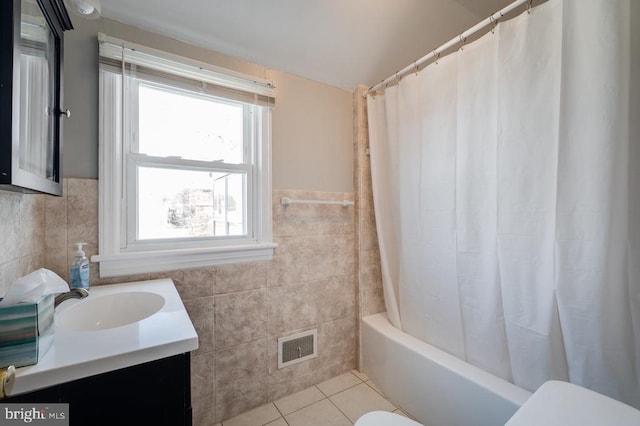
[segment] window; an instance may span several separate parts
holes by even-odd
[[[162,271],[244,261],[271,259],[275,245],[271,242],[270,109],[274,104],[273,84],[119,40],[100,34],[100,163],[99,254],[91,259],[100,262],[100,276],[109,276]]]

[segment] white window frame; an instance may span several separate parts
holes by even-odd
[[[122,102],[129,92],[122,87],[123,77],[100,70],[99,131],[100,154],[99,163],[99,254],[91,257],[92,261],[100,263],[100,277],[107,277],[204,267],[232,263],[271,260],[276,246],[272,239],[271,172],[271,109],[265,106],[247,105],[244,112],[253,116],[247,122],[251,123],[253,166],[240,166],[246,173],[247,183],[247,237],[241,237],[165,240],[132,241],[131,221],[136,221],[136,208],[130,208],[132,202],[137,206],[134,190],[137,186],[135,164],[161,165],[178,168],[209,170],[224,170],[226,165],[194,160],[175,160],[131,153],[132,135],[132,116],[126,109],[131,107],[131,102]],[[193,61],[100,34],[101,55],[117,55],[119,45],[124,63],[125,52],[132,52],[165,72],[174,73],[181,77],[195,78],[222,87],[273,97],[273,83]]]

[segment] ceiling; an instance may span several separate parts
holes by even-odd
[[[178,0],[102,0],[102,16],[248,61],[304,77],[350,91],[360,84],[370,86],[411,63],[508,4],[512,0]]]

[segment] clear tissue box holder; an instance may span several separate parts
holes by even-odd
[[[20,303],[10,306],[0,308],[0,368],[11,365],[18,367],[35,364],[41,359],[52,345],[54,338],[54,294],[43,295],[36,303]]]

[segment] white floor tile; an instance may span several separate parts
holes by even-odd
[[[286,422],[291,426],[351,426],[352,422],[326,398],[309,406],[285,416]]]
[[[367,380],[369,381],[364,382],[377,392],[381,394],[382,395],[384,395],[381,389],[374,383],[370,380]]]
[[[222,426],[262,426],[281,417],[280,414],[274,405],[270,403],[244,413],[238,416],[222,422]]]
[[[325,395],[315,386],[313,386],[304,390],[288,396],[274,402],[279,411],[284,415],[286,415],[312,404],[325,398]]]
[[[266,426],[288,426],[285,420],[282,417],[278,419],[265,425]]]
[[[328,380],[317,385],[317,386],[326,396],[330,396],[361,383],[363,382],[357,377],[355,375],[348,372],[341,375]]]
[[[356,386],[336,394],[328,398],[354,423],[359,417],[368,412],[377,410],[384,411],[395,411],[397,408],[369,386],[364,383]]]

